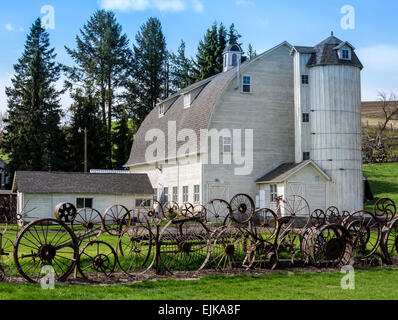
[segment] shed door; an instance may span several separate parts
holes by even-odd
[[[304,185],[305,184],[301,183],[289,182],[287,185],[287,197],[295,195],[300,196],[305,198]]]

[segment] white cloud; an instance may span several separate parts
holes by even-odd
[[[361,48],[356,51],[359,58],[364,66],[362,73],[362,100],[377,100],[378,92],[383,91],[388,93],[392,91],[398,92],[398,46],[383,44]]]
[[[195,11],[199,13],[202,13],[204,11],[204,7],[203,3],[199,0],[191,0],[191,2],[193,6]]]
[[[123,12],[139,11],[152,10],[156,10],[164,12],[180,12],[186,10],[187,6],[187,0],[100,0],[100,4],[101,8],[108,10],[115,10]],[[188,0],[192,3],[193,9],[197,12],[203,12],[204,8],[203,3],[199,0]]]
[[[6,24],[5,27],[6,30],[10,31],[14,31],[15,30],[13,26],[10,24]]]

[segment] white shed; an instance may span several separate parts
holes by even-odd
[[[330,177],[317,165],[312,161],[308,160],[298,164],[292,163],[286,163],[279,166],[275,169],[267,173],[256,181],[260,188],[260,207],[265,208],[269,208],[276,211],[276,197],[281,196],[285,199],[295,195],[305,198],[308,202],[311,212],[317,209],[326,210],[328,201],[327,198],[329,185],[331,181]]]
[[[40,218],[53,218],[56,205],[62,202],[68,202],[74,204],[78,208],[88,207],[96,209],[103,214],[106,209],[112,205],[118,204],[126,206],[130,210],[134,208],[145,200],[151,200],[153,197],[153,189],[148,177],[146,174],[95,174],[73,173],[27,172],[17,171],[14,178],[12,190],[17,194],[17,212],[22,214],[22,221],[27,222]]]

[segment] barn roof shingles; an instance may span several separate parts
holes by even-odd
[[[90,194],[110,194],[114,195],[119,194],[136,194],[145,195],[154,193],[148,176],[145,174],[98,174],[43,172],[17,171],[14,178],[13,191],[17,190],[24,193],[67,193]]]

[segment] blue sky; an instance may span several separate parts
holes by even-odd
[[[282,0],[278,1],[258,0],[79,0],[16,0],[14,1],[2,1],[2,9],[0,13],[0,111],[6,111],[5,85],[9,85],[13,72],[13,65],[21,55],[28,30],[36,17],[42,17],[46,14],[41,12],[43,6],[52,6],[54,10],[54,29],[50,29],[51,43],[56,49],[59,62],[70,65],[71,61],[64,50],[64,46],[74,47],[74,39],[79,30],[95,10],[101,8],[113,10],[132,43],[137,31],[148,17],[155,16],[161,20],[169,49],[175,52],[182,38],[186,42],[188,55],[194,55],[199,41],[208,27],[215,21],[222,22],[228,27],[233,21],[242,36],[245,51],[250,42],[259,54],[285,40],[294,45],[314,45],[330,35],[331,30],[340,39],[348,41],[356,47],[359,56],[365,67],[362,73],[362,92],[363,100],[376,100],[379,91],[389,92],[393,90],[398,94],[398,21],[396,17],[398,10],[398,1],[394,0],[375,1],[371,0]],[[347,5],[355,10],[355,24],[350,25],[353,29],[343,28],[341,22],[348,12],[342,13],[342,8]],[[66,95],[62,100],[64,110],[68,107],[70,100]]]

